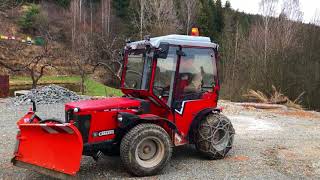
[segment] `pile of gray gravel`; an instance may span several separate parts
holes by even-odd
[[[12,99],[12,103],[15,105],[21,105],[28,104],[30,103],[29,99],[31,99],[37,103],[38,104],[46,104],[63,103],[73,101],[77,101],[83,99],[83,98],[74,92],[60,86],[56,85],[47,85],[49,86],[45,86],[34,89],[31,90],[28,94],[19,96]]]

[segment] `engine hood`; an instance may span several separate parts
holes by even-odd
[[[114,98],[108,98],[96,100],[84,100],[76,102],[72,102],[65,104],[65,108],[67,109],[74,108],[80,108],[80,111],[101,111],[110,109],[114,109],[133,108],[137,108],[143,106],[142,104],[143,100],[139,100],[130,98],[120,97],[116,97]]]

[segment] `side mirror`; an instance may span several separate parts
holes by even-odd
[[[169,43],[160,43],[158,50],[157,48],[154,55],[155,58],[159,58],[166,59],[168,55],[169,49]]]
[[[186,56],[186,54],[181,50],[177,50],[176,53],[178,56]]]

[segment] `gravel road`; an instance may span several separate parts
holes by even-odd
[[[222,160],[206,160],[199,156],[192,145],[175,148],[172,159],[167,167],[157,176],[145,178],[146,179],[234,179],[242,178],[245,179],[320,179],[320,114],[308,112],[302,113],[275,111],[270,111],[251,109],[245,109],[223,100],[220,104],[224,108],[224,114],[230,118],[236,131],[234,142],[234,146],[228,157]],[[16,121],[28,110],[29,106],[11,106],[7,105],[6,100],[0,100],[0,179],[52,179],[48,177],[29,170],[27,170],[12,166],[10,162],[15,141],[16,127]],[[97,163],[89,157],[83,157],[80,170],[78,174],[78,179],[93,179],[130,178],[131,176],[124,169],[119,157],[102,157]],[[64,118],[64,113],[63,104],[54,104],[50,105],[42,105],[37,108],[41,117],[57,117]]]

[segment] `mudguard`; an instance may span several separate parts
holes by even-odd
[[[51,176],[60,177],[64,174],[73,175],[79,170],[83,147],[82,136],[76,127],[69,123],[58,124],[52,123],[36,124],[28,123],[19,125],[20,132],[19,130],[17,137],[17,143],[15,148],[14,157],[11,161],[14,165],[37,171]]]

